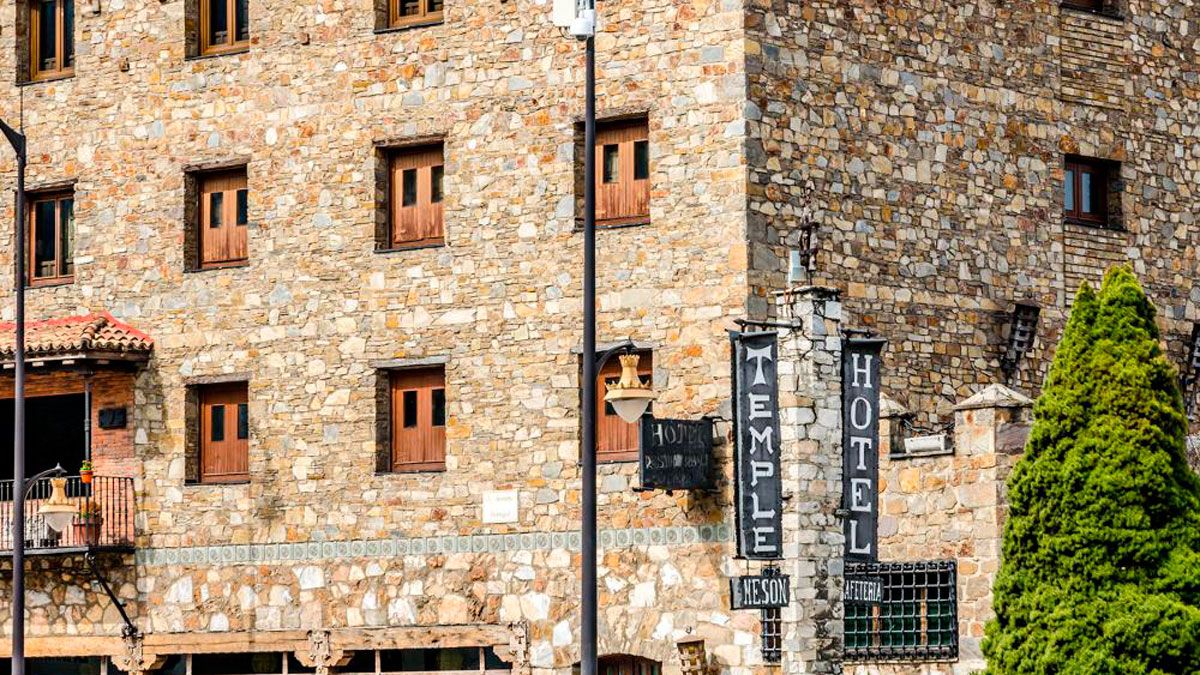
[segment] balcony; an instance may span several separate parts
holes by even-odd
[[[129,477],[95,476],[90,484],[84,484],[78,475],[66,478],[66,496],[77,512],[71,523],[63,532],[54,532],[40,513],[41,506],[51,496],[51,483],[48,477],[28,486],[28,497],[25,503],[25,551],[27,555],[58,555],[107,551],[132,551],[134,544],[134,521],[135,511],[133,479]],[[13,547],[12,526],[14,481],[0,481],[0,554],[10,555]],[[90,517],[85,516],[89,511],[97,515]]]

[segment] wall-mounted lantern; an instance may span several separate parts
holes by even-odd
[[[1010,384],[1023,358],[1032,347],[1036,338],[1040,309],[1038,305],[1028,301],[1021,301],[1016,304],[1009,320],[1009,336],[1007,349],[1001,360],[1001,367],[1006,384]]]
[[[638,374],[637,369],[640,357],[637,353],[619,355],[622,371],[619,381],[615,384],[608,386],[608,390],[604,398],[605,402],[611,404],[620,418],[628,423],[635,423],[641,418],[655,397],[652,389],[644,384]]]

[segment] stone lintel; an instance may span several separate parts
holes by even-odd
[[[392,359],[373,361],[369,364],[371,368],[379,370],[389,370],[441,365],[445,365],[449,363],[449,356],[445,355],[435,355],[435,356],[408,358]]]
[[[801,298],[816,300],[832,300],[836,301],[840,299],[840,290],[834,287],[814,285],[807,285],[805,286],[798,286],[787,289],[776,291],[775,294],[784,298],[783,303],[786,304],[791,300]]]
[[[991,408],[1018,408],[1029,407],[1033,405],[1033,400],[1026,396],[1002,384],[995,383],[988,386],[981,391],[961,402],[954,407],[954,411],[961,411]]]

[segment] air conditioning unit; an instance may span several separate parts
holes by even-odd
[[[939,434],[904,438],[904,443],[905,453],[912,455],[945,453],[948,449],[947,443],[948,437],[946,433]]]

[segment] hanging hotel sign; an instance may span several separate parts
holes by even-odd
[[[846,513],[844,528],[846,559],[875,561],[878,557],[877,542],[878,508],[878,466],[879,383],[881,352],[886,340],[878,338],[851,337],[843,340],[842,383],[843,396],[842,409],[844,467],[843,490],[843,507]]]
[[[680,490],[707,489],[714,487],[711,471],[713,448],[713,424],[711,419],[692,420],[658,419],[647,415],[641,418],[639,430],[639,454],[642,488],[647,489]]]
[[[771,575],[766,574],[759,576],[738,576],[730,579],[731,595],[731,610],[750,609],[765,609],[780,608],[788,606],[790,602],[790,577],[785,575]]]
[[[731,333],[734,389],[735,485],[738,555],[748,559],[772,560],[782,558],[782,494],[777,369],[778,346],[776,332]]]

